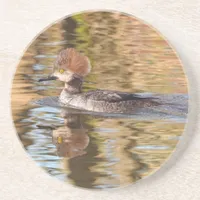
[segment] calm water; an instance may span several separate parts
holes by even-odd
[[[84,85],[84,91],[97,88],[133,92],[148,92],[170,94],[180,94],[187,95],[187,83],[180,62],[165,41],[156,33],[147,26],[133,19],[123,15],[104,13],[88,13],[74,16],[55,24],[40,35],[29,47],[25,53],[17,69],[13,84],[12,95],[12,107],[13,117],[18,135],[28,153],[36,162],[40,166],[53,176],[78,186],[89,188],[111,188],[129,184],[149,175],[161,166],[173,151],[184,129],[185,121],[179,118],[173,118],[173,120],[159,119],[144,119],[116,117],[108,117],[85,114],[72,114],[67,110],[44,106],[33,105],[31,101],[50,96],[58,96],[62,90],[63,84],[58,81],[40,83],[36,81],[51,72],[53,65],[54,58],[61,49],[68,47],[74,47],[89,56],[93,67],[91,73],[86,79],[91,82]]]

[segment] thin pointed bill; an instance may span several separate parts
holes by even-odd
[[[58,78],[55,76],[51,75],[45,78],[39,79],[38,82],[48,81],[52,80],[56,80]]]

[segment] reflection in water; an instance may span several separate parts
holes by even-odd
[[[83,155],[86,153],[84,150],[88,145],[89,143],[89,138],[87,134],[86,135],[87,130],[82,127],[80,116],[71,114],[72,115],[65,115],[64,122],[66,126],[60,127],[53,131],[53,143],[56,145],[57,151],[58,156],[72,158]]]
[[[85,53],[90,59],[93,67],[92,72],[87,78],[88,83],[84,83],[83,90],[87,91],[91,89],[104,89],[128,92],[144,92],[164,94],[182,94],[187,97],[187,83],[180,62],[166,42],[152,29],[133,18],[117,13],[96,12],[76,15],[54,24],[40,35],[29,47],[25,53],[17,69],[13,84],[12,95],[12,108],[13,118],[19,137],[27,151],[35,161],[51,175],[65,181],[69,181],[75,185],[90,188],[108,188],[126,185],[147,176],[160,167],[173,151],[184,129],[185,117],[179,116],[162,119],[158,117],[145,119],[134,117],[130,118],[94,115],[85,113],[80,114],[76,113],[62,112],[58,108],[34,105],[30,102],[49,96],[58,96],[64,85],[58,81],[51,81],[40,84],[37,80],[50,73],[52,69],[54,59],[60,50],[67,47],[73,47]]]
[[[60,127],[53,131],[53,143],[56,144],[57,154],[59,156],[68,158],[68,167],[71,172],[68,176],[71,180],[73,180],[76,185],[84,187],[91,188],[95,179],[95,173],[90,172],[90,167],[94,165],[95,161],[93,164],[92,160],[96,161],[94,157],[97,153],[97,145],[89,145],[90,149],[92,149],[91,153],[87,155],[86,149],[88,146],[90,140],[85,127],[84,129],[84,120],[81,115],[75,114],[68,114],[66,111],[62,113],[64,120],[65,126]]]
[[[65,109],[61,111],[61,115],[64,119],[64,126],[59,127],[52,131],[53,138],[53,142],[56,147],[57,156],[66,158],[65,162],[67,168],[69,168],[70,172],[68,176],[74,183],[75,185],[88,188],[94,187],[99,188],[120,186],[120,181],[122,174],[120,175],[114,172],[114,170],[117,166],[122,167],[119,172],[125,170],[127,170],[125,174],[129,177],[129,183],[134,182],[140,178],[139,174],[137,172],[138,170],[142,170],[144,166],[140,163],[138,157],[130,152],[129,150],[135,146],[135,140],[126,140],[127,145],[119,147],[119,149],[115,149],[115,144],[116,146],[118,140],[124,140],[119,137],[104,140],[99,146],[96,144],[97,140],[92,135],[88,135],[95,127],[87,124],[88,116],[83,114],[76,114],[72,113],[70,109]],[[105,155],[102,153],[100,153],[100,147],[103,145],[105,148]],[[121,161],[120,157],[122,156],[116,157],[117,153],[123,153],[123,157]],[[102,115],[100,118],[96,116],[96,121],[98,118],[102,121]],[[112,130],[107,129],[107,132],[112,132]],[[126,166],[126,164],[129,165],[131,164],[131,166]],[[43,126],[44,129],[48,127]],[[125,161],[127,157],[128,162]],[[98,184],[97,185],[96,180],[98,180]]]

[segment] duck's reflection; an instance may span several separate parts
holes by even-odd
[[[75,113],[70,109],[65,109],[61,111],[61,115],[64,119],[64,126],[55,129],[52,134],[53,138],[53,142],[56,147],[58,156],[67,158],[63,160],[64,169],[68,171],[68,178],[72,180],[75,185],[87,188],[92,188],[94,184],[96,178],[101,176],[101,173],[90,169],[98,163],[102,161],[102,159],[96,157],[99,153],[95,138],[91,136],[88,136],[88,129],[92,128],[86,124],[87,116]]]
[[[143,167],[137,158],[135,159],[130,151],[135,144],[135,141],[130,138],[133,133],[128,132],[126,137],[122,134],[115,135],[110,135],[106,133],[101,135],[96,134],[94,130],[97,124],[92,125],[87,123],[91,120],[88,115],[75,113],[70,109],[65,109],[61,111],[61,115],[64,119],[64,126],[60,127],[53,131],[53,142],[56,147],[58,156],[64,157],[63,161],[64,169],[67,171],[68,177],[75,185],[87,188],[102,187],[116,187],[117,185],[134,182],[140,178],[140,175],[136,172]]]
[[[64,122],[65,126],[60,127],[55,130],[53,130],[53,135],[52,133],[53,139],[53,144],[56,146],[57,150],[57,155],[61,157],[73,158],[75,157],[84,155],[86,152],[85,150],[89,143],[89,137],[87,134],[87,129],[83,126],[81,121],[82,121],[81,117],[83,117],[83,116],[76,114],[70,113],[70,110],[62,110],[61,115],[64,119]]]

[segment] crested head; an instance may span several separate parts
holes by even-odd
[[[65,70],[83,77],[87,75],[90,72],[91,68],[90,62],[88,58],[82,54],[78,52],[73,48],[68,48],[61,51],[60,52],[57,57],[54,64],[54,69],[63,70]]]

